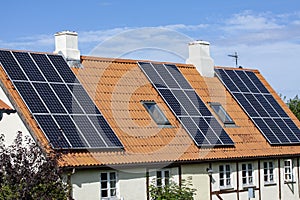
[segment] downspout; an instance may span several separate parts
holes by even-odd
[[[71,176],[75,174],[76,171],[74,167],[71,172],[67,174],[67,178],[68,192],[69,199],[73,199],[72,194],[72,187]]]

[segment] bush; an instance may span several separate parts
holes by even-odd
[[[162,187],[157,187],[155,183],[157,182],[154,180],[149,187],[150,196],[151,200],[193,200],[193,196],[195,195],[196,189],[193,189],[192,186],[191,182],[191,178],[187,179],[189,180],[182,180],[182,182],[181,187],[173,181],[172,180],[169,184]]]
[[[35,199],[48,200],[62,200],[67,199],[67,186],[62,180],[62,170],[58,167],[57,162],[60,157],[60,155],[54,152],[50,152],[46,156],[39,147],[30,139],[28,137],[24,140],[21,133],[18,134],[13,144],[7,147],[4,144],[4,136],[0,135],[0,199],[11,200],[31,200]]]

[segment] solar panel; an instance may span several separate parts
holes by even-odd
[[[49,113],[46,107],[38,95],[35,91],[33,87],[30,82],[19,82],[15,81],[14,84],[21,96],[27,105],[31,113]]]
[[[95,105],[92,100],[89,96],[87,92],[85,90],[82,85],[74,84],[68,84],[68,86],[74,96],[85,112],[87,114],[97,114],[101,115],[100,111],[98,109]]]
[[[177,65],[165,64],[166,68],[173,77],[174,80],[176,80],[180,87],[180,88],[185,89],[191,89],[191,90],[193,89],[185,78],[181,73],[176,66]]]
[[[44,77],[43,76],[40,71],[39,71],[37,67],[30,57],[31,56],[27,53],[21,52],[13,52],[13,54],[18,61],[19,64],[31,82],[32,81],[45,81]]]
[[[142,69],[145,73],[147,77],[148,77],[152,84],[154,84],[156,88],[167,88],[166,84],[165,83],[162,79],[158,74],[150,63],[144,63],[140,62],[139,64]]]
[[[164,81],[166,84],[168,88],[179,88],[179,86],[176,81],[170,74],[164,66],[163,64],[152,64],[154,68]]]
[[[63,82],[59,75],[52,64],[50,62],[48,58],[45,54],[31,54],[31,56],[42,72],[43,74],[46,78],[48,82]]]
[[[77,83],[79,82],[75,75],[74,74],[70,69],[68,65],[65,60],[64,60],[62,56],[52,55],[48,55],[48,57],[53,64],[60,75],[66,83]]]
[[[216,73],[219,78],[241,106],[252,120],[270,144],[300,144],[300,134],[299,129],[282,108],[259,79],[254,72],[242,70],[235,70],[215,69]],[[236,89],[234,86],[238,86],[239,90]]]
[[[0,61],[2,66],[12,81],[16,89],[25,103],[53,148],[61,149],[118,148],[122,148],[123,146],[92,100],[89,96],[67,64],[61,55],[54,55],[4,51],[0,51]]]
[[[106,145],[103,141],[99,134],[94,134],[98,132],[96,130],[90,121],[87,116],[79,115],[73,115],[72,117],[74,121],[78,127],[84,135],[87,141],[91,146],[92,147],[106,147]]]
[[[150,63],[138,63],[140,67],[174,114],[189,134],[197,146],[234,145],[234,143],[211,113],[197,94],[177,68],[176,65],[170,65]],[[211,119],[214,119],[212,126],[210,125]]]
[[[62,103],[67,110],[68,113],[71,114],[82,114],[84,113],[77,101],[70,91],[69,91],[67,86],[64,84],[60,84],[50,83],[51,86]]]
[[[71,147],[67,140],[66,141],[66,137],[63,132],[57,125],[51,115],[36,115],[38,114],[34,115],[34,116],[39,125],[47,137],[51,144],[54,148],[63,148],[63,149]]]
[[[10,78],[12,80],[28,80],[21,68],[20,68],[18,64],[14,58],[11,52],[9,51],[4,51],[0,50],[0,62],[7,74]]]
[[[33,83],[33,85],[37,92],[48,108],[51,114],[52,113],[66,113],[66,111],[63,107],[48,83]]]
[[[58,124],[60,129],[62,130],[70,143],[71,143],[72,147],[83,148],[85,148],[89,146],[85,140],[80,130],[77,128],[72,119],[71,116],[67,115],[54,115],[54,118]]]
[[[103,139],[107,144],[109,146],[118,147],[122,146],[121,142],[120,141],[116,136],[112,129],[104,118],[105,117],[101,116],[97,115],[98,116],[89,116],[89,118],[94,126],[101,135]]]

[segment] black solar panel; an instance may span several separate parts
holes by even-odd
[[[82,134],[76,126],[72,120],[71,116],[67,115],[55,115],[54,117],[59,127],[64,133],[71,145],[76,148],[84,148],[89,147]]]
[[[0,62],[3,67],[10,78],[12,80],[28,80],[25,75],[21,68],[20,68],[18,64],[12,55],[13,54],[9,51],[4,51],[0,50]]]
[[[31,58],[29,54],[30,53],[18,52],[13,52],[13,54],[18,61],[19,64],[24,71],[27,76],[28,77],[30,81],[45,81],[45,80],[41,73],[38,69],[37,67]]]
[[[34,87],[41,98],[49,109],[50,113],[66,113],[66,110],[65,110],[60,102],[53,91],[51,89],[49,84],[47,83],[33,83]]]
[[[48,113],[48,111],[44,105],[40,97],[38,96],[30,82],[14,82],[14,84],[21,96],[27,105],[29,109],[32,113]]]
[[[231,93],[253,121],[257,127],[262,133],[270,144],[300,144],[300,136],[299,129],[286,113],[276,100],[274,98],[255,74],[254,72],[241,70],[233,70],[215,69],[216,73],[219,78],[224,84]],[[238,91],[231,85],[237,85],[241,91]],[[227,80],[229,79],[234,81],[234,83]],[[244,89],[245,87],[250,90]]]
[[[194,122],[191,117],[180,117],[180,120],[182,124],[188,131],[194,140],[198,147],[202,145],[204,146],[208,145],[212,145],[211,144],[206,138],[203,133],[202,133],[198,127]]]
[[[107,122],[104,118],[105,117],[101,116],[97,115],[99,116],[89,116],[89,120],[90,119],[92,123],[101,135],[104,140],[107,144],[109,146],[115,147],[119,147],[122,146],[122,145],[119,139],[118,139],[113,131]]]
[[[79,83],[78,79],[76,77],[72,71],[70,69],[68,65],[65,61],[62,56],[52,55],[48,55],[48,57],[51,61],[60,75],[66,83]]]
[[[106,145],[101,138],[99,134],[94,127],[90,121],[87,116],[79,115],[74,115],[72,117],[75,123],[84,135],[87,141],[91,146],[92,147],[106,147]]]
[[[186,93],[188,97],[191,101],[198,109],[202,116],[212,116],[211,112],[210,112],[206,106],[196,93],[195,91],[186,90],[185,93]]]
[[[67,141],[63,132],[57,125],[51,115],[34,115],[34,116],[38,123],[40,127],[43,131],[47,137],[51,144],[53,148],[62,148],[64,149],[69,148],[71,147]]]
[[[185,78],[175,65],[165,64],[166,68],[173,77],[177,82],[182,89],[193,89]]]
[[[88,114],[96,114],[101,115],[100,111],[98,109],[95,105],[92,100],[89,96],[88,94],[82,86],[83,85],[73,84],[68,84],[68,86],[72,93],[74,95],[78,102],[81,106],[87,115]]]
[[[199,146],[231,145],[235,145],[230,138],[218,122],[212,115],[204,103],[177,68],[175,65],[170,65],[147,63],[139,63],[142,70],[167,104],[190,135],[198,147]],[[163,89],[159,87],[163,81],[167,83]],[[211,119],[214,119],[211,127],[209,124]],[[209,122],[206,120],[209,119]]]
[[[67,86],[64,84],[58,84],[50,83],[51,86],[62,103],[67,110],[69,114],[83,114],[83,111],[77,102],[77,101],[70,91],[69,91]]]
[[[165,66],[162,64],[152,64],[154,68],[164,81],[166,83],[168,88],[179,88],[179,86],[167,70]]]
[[[45,54],[31,54],[32,57],[35,62],[46,78],[48,82],[62,82],[62,80],[57,72]]]
[[[172,92],[178,100],[180,102],[185,102],[180,104],[184,107],[184,109],[187,111],[188,115],[193,116],[195,115],[198,116],[200,115],[199,110],[195,108],[193,104],[187,96],[184,91],[180,90],[172,90]]]
[[[61,55],[52,55],[20,52],[0,51],[0,61],[4,69],[13,83],[16,89],[35,118],[46,137],[53,148],[73,149],[104,148],[122,148],[123,146],[98,109],[67,64]],[[93,116],[90,120],[89,115],[95,115]]]
[[[244,92],[249,92],[248,88],[247,87],[241,80],[233,70],[225,70],[225,72],[235,85],[238,87],[239,91]]]
[[[164,82],[158,74],[150,63],[144,63],[140,62],[139,64],[141,68],[152,83],[153,84],[154,84],[156,88],[167,88],[166,84]]]

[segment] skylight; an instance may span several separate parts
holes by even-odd
[[[210,105],[211,107],[218,116],[221,121],[226,125],[233,125],[235,124],[231,117],[228,114],[225,110],[220,103],[215,102],[211,102]]]
[[[154,121],[155,121],[157,125],[162,126],[167,126],[171,125],[169,121],[161,110],[158,106],[154,101],[142,101],[142,103],[147,110],[150,115]]]

